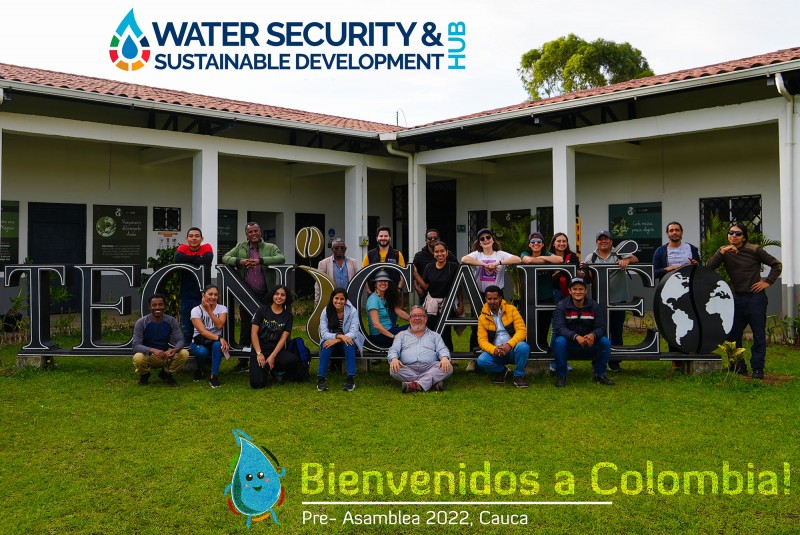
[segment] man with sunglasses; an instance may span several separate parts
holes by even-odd
[[[434,331],[429,330],[426,325],[427,319],[427,314],[423,306],[416,305],[411,308],[409,316],[410,328],[396,334],[387,356],[390,368],[391,377],[401,382],[402,393],[407,393],[444,390],[444,382],[453,372],[449,351],[440,335]]]
[[[440,241],[440,232],[436,229],[427,229],[425,239],[425,245],[415,255],[412,262],[417,273],[421,276],[424,272],[427,265],[436,262],[433,253],[435,244]],[[427,292],[420,287],[416,280],[414,283],[417,293],[421,299],[424,299]],[[458,260],[452,251],[448,250],[447,258],[447,262],[452,262],[458,265]]]
[[[350,281],[359,269],[357,259],[348,257],[345,255],[347,248],[345,241],[341,238],[335,238],[331,243],[331,247],[333,255],[325,258],[319,262],[318,269],[324,272],[331,277],[334,282],[334,287],[347,288]],[[319,300],[320,287],[315,284],[315,299]]]
[[[729,226],[728,237],[729,245],[721,247],[717,253],[707,262],[707,267],[715,269],[723,264],[730,278],[734,293],[734,316],[733,327],[726,340],[735,342],[738,347],[742,347],[743,332],[746,325],[750,325],[753,335],[753,345],[751,351],[752,379],[763,379],[766,351],[766,317],[768,300],[764,291],[776,282],[782,271],[782,264],[757,244],[747,244],[748,234],[747,226],[742,223],[736,223]],[[771,267],[770,271],[765,280],[761,278],[762,263]],[[746,365],[733,370],[742,375],[747,373]]]

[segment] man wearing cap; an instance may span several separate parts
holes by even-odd
[[[441,336],[434,331],[429,330],[426,326],[427,314],[423,306],[416,305],[411,308],[409,329],[398,333],[395,337],[387,356],[390,368],[391,377],[401,382],[402,392],[409,393],[434,390],[439,391],[444,391],[444,381],[452,374],[453,370],[450,360],[450,354]]]
[[[569,284],[570,297],[562,300],[555,310],[553,323],[554,331],[553,350],[556,362],[557,387],[565,387],[569,356],[593,357],[594,382],[610,386],[615,385],[606,375],[605,371],[611,353],[611,343],[605,335],[605,321],[602,309],[597,302],[587,296],[587,286],[583,278],[574,277]]]
[[[347,247],[343,238],[334,238],[331,244],[333,255],[325,258],[319,262],[317,269],[324,272],[332,278],[335,288],[347,288],[351,279],[359,269],[356,259],[348,257],[345,254]],[[318,284],[315,284],[315,300],[319,301],[320,288]]]
[[[639,259],[634,255],[623,258],[617,255],[613,250],[613,243],[611,233],[607,230],[602,230],[596,234],[596,250],[587,257],[585,264],[617,264],[621,269],[611,273],[609,279],[609,302],[613,304],[628,303],[630,299],[627,275],[624,271],[628,265],[638,263]],[[609,313],[608,332],[612,345],[620,346],[624,345],[623,334],[626,312],[614,310]],[[609,360],[608,365],[612,371],[622,371],[619,360]]]
[[[514,386],[521,388],[529,387],[525,379],[526,365],[530,355],[530,347],[526,341],[527,335],[527,328],[518,310],[503,299],[503,290],[495,285],[486,288],[486,302],[478,319],[478,344],[483,351],[477,361],[477,366],[494,375],[493,382],[499,385],[503,385],[509,375],[508,364],[514,364]]]
[[[729,245],[721,247],[717,253],[708,261],[707,268],[716,269],[723,263],[731,281],[734,293],[734,319],[732,329],[727,339],[736,342],[737,347],[742,347],[742,339],[745,326],[749,324],[753,334],[753,344],[751,352],[752,379],[763,379],[766,351],[766,317],[768,300],[764,291],[776,282],[782,271],[782,264],[757,244],[747,244],[748,234],[747,226],[741,222],[729,226],[728,237]],[[762,263],[771,267],[770,272],[764,280],[760,278]],[[735,369],[736,373],[747,374],[746,364],[743,369]]]

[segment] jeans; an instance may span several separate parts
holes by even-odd
[[[608,335],[609,335],[611,345],[617,346],[621,346],[624,344],[623,337],[623,333],[626,315],[626,311],[611,311],[609,315]],[[618,364],[622,361],[618,360],[610,359],[610,362]]]
[[[343,353],[346,363],[347,376],[356,376],[356,360],[357,346],[354,344],[349,345],[342,342],[326,348],[320,345],[318,377],[326,377],[331,357],[335,355],[338,356]]]
[[[221,343],[218,341],[214,341],[209,352],[208,346],[191,343],[190,352],[197,360],[198,369],[205,368],[205,360],[211,355],[212,364],[211,367],[211,375],[217,376],[222,358]]]
[[[180,297],[180,314],[181,326],[184,338],[184,347],[188,347],[191,345],[194,331],[194,327],[191,320],[191,310],[201,304],[201,297],[198,293],[197,297]]]
[[[749,324],[753,334],[753,345],[751,351],[751,366],[753,370],[763,370],[765,365],[766,347],[766,316],[768,300],[764,291],[757,293],[734,293],[734,319],[732,329],[726,340],[736,342],[736,346],[741,348],[744,328]]]
[[[556,374],[560,377],[565,377],[568,371],[567,366],[568,356],[579,357],[583,357],[592,356],[594,374],[598,376],[604,376],[607,364],[609,360],[611,349],[611,341],[606,337],[602,337],[598,340],[590,347],[586,348],[577,343],[562,336],[556,336],[553,342],[553,350],[556,362]]]
[[[375,335],[369,335],[368,339],[374,344],[380,347],[386,348],[386,349],[390,348],[393,342],[393,338],[390,338],[380,333]],[[400,332],[409,328],[409,325],[405,325],[403,326],[395,326],[388,330],[393,334],[396,334]]]
[[[491,355],[487,352],[482,352],[477,361],[477,365],[488,372],[495,373],[502,372],[506,364],[515,363],[514,377],[524,377],[526,365],[530,355],[530,348],[527,342],[522,341],[515,345],[510,353],[503,357]]]

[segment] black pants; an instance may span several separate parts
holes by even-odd
[[[282,376],[284,380],[288,381],[301,382],[304,378],[304,366],[299,357],[295,353],[285,350],[281,350],[276,357],[274,368],[270,369],[268,363],[263,367],[260,366],[257,359],[257,355],[251,354],[249,363],[250,383],[252,388],[256,389],[265,388],[269,375]]]
[[[251,334],[252,316],[239,304],[240,318],[240,322],[239,345],[243,347],[251,346]],[[265,304],[266,292],[262,294],[254,294],[255,297],[262,305]],[[244,365],[248,365],[248,357],[238,359]]]

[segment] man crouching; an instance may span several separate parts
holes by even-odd
[[[433,390],[444,391],[444,382],[453,372],[449,352],[441,336],[426,327],[427,315],[425,309],[420,306],[413,306],[410,311],[410,328],[395,335],[394,340],[387,356],[390,367],[390,376],[402,383],[402,393],[408,393]]]

